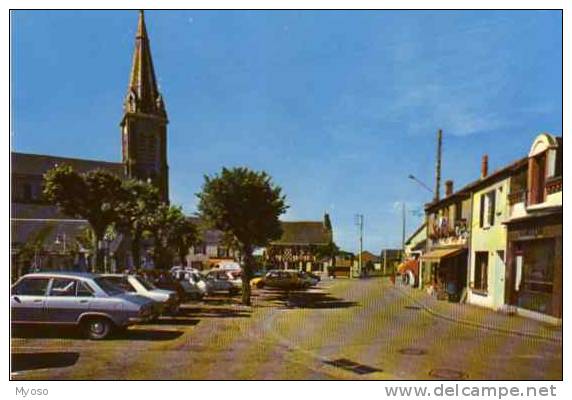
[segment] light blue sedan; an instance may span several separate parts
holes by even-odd
[[[156,309],[152,300],[139,296],[129,295],[123,290],[109,283],[96,274],[65,272],[31,273],[22,277],[11,287],[11,324],[37,324],[70,325],[80,327],[89,339],[104,339],[115,329],[120,329],[136,323],[149,321],[156,317]]]

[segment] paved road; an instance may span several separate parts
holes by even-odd
[[[286,293],[267,290],[256,292],[252,309],[237,305],[238,300],[225,297],[213,298],[200,303],[185,305],[181,316],[162,319],[155,324],[133,327],[121,336],[102,342],[87,341],[77,337],[72,332],[18,331],[12,342],[15,366],[21,370],[12,376],[16,379],[359,379],[510,379],[562,379],[562,346],[556,343],[478,329],[437,318],[414,306],[411,300],[383,279],[340,280],[322,282],[319,287],[305,292]]]

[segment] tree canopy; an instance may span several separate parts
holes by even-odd
[[[122,183],[118,177],[103,170],[96,170],[81,174],[73,170],[71,166],[65,164],[61,164],[46,172],[44,176],[44,187],[43,194],[46,199],[59,207],[62,212],[68,216],[87,220],[93,230],[95,243],[95,265],[98,270],[103,270],[103,260],[99,243],[103,238],[104,233],[108,226],[116,221],[118,216],[118,206],[121,200]]]
[[[199,201],[198,209],[201,216],[211,227],[222,231],[225,236],[235,238],[239,245],[241,253],[244,257],[243,270],[243,304],[250,305],[250,281],[253,263],[252,254],[255,247],[268,245],[270,241],[278,239],[282,236],[282,230],[279,218],[287,209],[285,198],[280,187],[273,184],[270,176],[265,172],[254,171],[243,167],[229,169],[223,168],[221,173],[213,176],[205,176],[202,192],[197,194]]]

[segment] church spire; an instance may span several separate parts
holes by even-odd
[[[124,114],[120,124],[122,139],[122,157],[127,177],[151,183],[157,187],[162,200],[168,203],[169,197],[167,153],[167,126],[168,122],[162,97],[159,93],[152,61],[150,46],[143,11],[140,11],[135,41],[135,46],[127,94],[124,105]]]
[[[165,111],[162,97],[158,90],[152,59],[148,35],[145,23],[144,11],[140,10],[134,51],[128,91],[125,106],[125,112],[140,112],[148,114],[158,114],[165,117]]]

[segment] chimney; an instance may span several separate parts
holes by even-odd
[[[451,180],[447,180],[445,183],[445,195],[447,196],[451,196],[449,195],[453,194],[453,181]]]
[[[484,154],[482,158],[481,171],[481,178],[483,178],[487,177],[488,173],[488,155]]]

